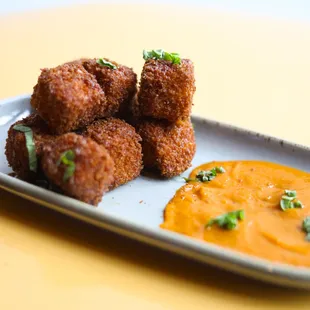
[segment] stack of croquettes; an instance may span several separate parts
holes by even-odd
[[[65,194],[90,204],[97,205],[101,200],[104,193],[136,178],[144,167],[154,169],[166,178],[180,174],[189,167],[196,149],[193,129],[190,120],[190,114],[195,86],[193,65],[190,60],[182,59],[176,54],[170,54],[159,50],[144,53],[145,62],[142,73],[139,92],[137,89],[137,77],[132,69],[105,58],[93,59],[82,59],[66,63],[51,69],[42,69],[30,101],[35,113],[12,125],[9,130],[6,146],[6,156],[9,164],[18,177],[31,182],[44,178]]]
[[[138,120],[136,127],[138,132],[142,138],[143,160],[145,168],[155,168],[163,176],[169,178],[178,175],[190,167],[194,155],[196,150],[196,146],[193,127],[190,118],[193,97],[195,89],[194,67],[192,61],[185,59],[181,59],[178,54],[169,54],[162,50],[155,50],[148,52],[144,52],[145,63],[142,71],[139,91],[132,110]]]

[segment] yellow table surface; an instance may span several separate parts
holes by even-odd
[[[193,60],[196,67],[197,91],[195,97],[194,113],[304,144],[310,145],[310,132],[307,128],[310,110],[309,74],[310,70],[310,25],[305,23],[239,16],[202,9],[171,6],[88,5],[1,17],[0,24],[0,98],[31,92],[41,68],[54,66],[68,60],[84,56],[92,57],[105,56],[132,67],[139,73],[143,65],[142,52],[143,48],[164,48],[169,51],[176,51]],[[184,259],[98,229],[58,214],[0,190],[0,309],[32,309],[179,309],[309,309],[310,295],[306,292],[278,288],[250,280]]]

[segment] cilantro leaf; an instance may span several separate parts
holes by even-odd
[[[286,196],[296,198],[297,197],[297,193],[296,190],[286,190],[284,191]]]
[[[31,128],[21,124],[18,124],[13,127],[14,130],[19,131],[24,133],[26,142],[26,146],[28,153],[29,167],[30,171],[37,172],[37,158],[36,153],[35,142],[33,136],[33,132]]]

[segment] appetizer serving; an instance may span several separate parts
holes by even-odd
[[[137,77],[132,69],[105,58],[75,60],[41,72],[31,98],[31,104],[35,112],[22,120],[15,123],[9,128],[5,154],[9,164],[18,177],[33,183],[48,182],[49,188],[92,205],[98,205],[104,194],[137,178],[143,170],[150,169],[165,180],[179,175],[190,167],[196,151],[196,141],[193,126],[190,118],[195,88],[194,67],[190,60],[181,58],[177,53],[168,53],[162,50],[153,50],[142,53],[145,60],[138,88]],[[310,267],[310,174],[287,166],[259,161],[224,161],[205,164],[194,169],[189,178],[184,178],[186,184],[178,190],[166,207],[161,228],[277,262]],[[206,143],[210,141],[200,139],[200,143]]]
[[[6,133],[13,124],[18,125],[9,136],[10,143],[18,143],[14,150],[11,146],[9,155],[21,173],[25,172],[28,182],[12,177],[4,153],[0,154],[0,187],[15,194],[57,211],[126,236],[188,257],[221,268],[261,280],[287,286],[310,288],[310,269],[307,264],[289,262],[299,249],[303,252],[310,244],[307,240],[309,232],[309,203],[302,188],[296,185],[294,175],[289,176],[293,183],[285,178],[279,178],[271,195],[270,208],[262,204],[261,212],[256,199],[250,199],[254,194],[261,199],[268,198],[268,191],[259,194],[260,188],[248,189],[250,175],[263,189],[265,185],[260,175],[257,161],[275,161],[285,166],[277,166],[279,171],[262,169],[271,181],[273,173],[285,175],[280,170],[290,167],[310,172],[310,152],[309,148],[195,116],[190,117],[194,126],[197,149],[192,162],[196,172],[189,176],[187,171],[180,176],[172,178],[154,177],[154,173],[145,173],[128,184],[111,190],[116,178],[117,163],[114,156],[122,143],[132,145],[132,152],[117,161],[124,170],[119,170],[120,182],[126,181],[140,169],[142,154],[138,155],[142,142],[133,127],[128,127],[114,115],[107,128],[92,132],[91,144],[85,131],[111,119],[101,119],[75,132],[59,135],[51,134],[42,117],[32,116],[24,119],[26,125],[33,126],[34,130],[16,123],[31,113],[30,96],[22,96],[1,101],[2,121],[0,125],[0,145],[4,150]],[[161,149],[159,141],[164,141],[163,146],[168,145],[171,152],[158,156],[157,168],[153,167],[154,172],[169,171],[167,162],[174,157],[172,168],[178,163],[182,164],[186,153],[175,156],[173,147],[180,148],[182,144],[176,144],[177,132],[187,125],[172,129],[179,123],[145,117],[141,124],[149,121],[169,124],[175,138],[168,139],[165,135],[170,131],[164,126],[152,136],[161,137],[156,144],[152,143],[156,152]],[[183,212],[182,216],[168,212],[164,213],[165,207],[185,181],[185,185],[190,195],[184,195],[184,203],[193,193],[191,185],[203,188],[201,193],[196,193],[192,196],[209,210],[204,210],[199,218],[195,202],[186,208],[179,204],[178,210]],[[231,178],[232,170],[239,174],[244,181],[237,190],[234,180],[225,182],[223,178]],[[261,238],[268,245],[263,248],[271,255],[254,254],[253,249],[259,252]],[[104,193],[104,198],[95,209],[79,200],[84,199],[96,204],[97,197],[101,198]],[[254,171],[242,173],[246,166],[239,159],[250,160]],[[104,146],[101,139],[106,133],[109,138],[111,130],[117,138],[108,140]],[[223,201],[223,205],[218,205],[217,194],[229,195]],[[198,235],[194,229],[185,231],[185,225],[198,227]],[[91,150],[95,150],[99,155],[89,159]],[[270,220],[275,218],[275,228],[271,231]],[[297,258],[306,259],[310,254],[298,254]],[[65,192],[78,199],[72,199],[60,194]],[[241,248],[241,241],[245,247],[252,247],[252,252]],[[270,236],[270,240],[262,234],[264,228]],[[129,120],[139,130],[134,117]],[[218,207],[215,211],[210,204],[214,201]],[[107,170],[112,165],[111,160],[114,164],[114,172]],[[177,216],[180,222],[168,222]],[[127,160],[137,165],[123,165]],[[160,224],[174,224],[161,229]],[[204,191],[213,195],[201,196]],[[281,254],[281,259],[270,257]],[[86,187],[84,180],[92,185]],[[129,129],[129,137],[124,133]],[[200,166],[209,161],[208,166]],[[244,230],[248,230],[249,234],[243,234]],[[256,228],[251,232],[253,223]],[[61,136],[60,143],[55,142]],[[226,161],[235,161],[231,165]],[[234,163],[237,169],[231,169]],[[204,204],[198,199],[205,199]],[[113,145],[116,152],[112,154]],[[35,183],[42,188],[29,183]],[[246,244],[251,238],[251,244]],[[46,159],[48,164],[43,166]],[[60,181],[60,186],[55,184]]]
[[[152,168],[159,174],[167,178],[178,175],[187,169],[190,165],[196,149],[193,127],[189,119],[191,110],[193,94],[195,90],[193,65],[190,60],[181,59],[178,54],[165,52],[160,49],[142,53],[145,59],[139,91],[137,87],[137,77],[133,70],[106,58],[90,59],[81,59],[65,63],[54,68],[42,70],[30,100],[35,113],[14,124],[9,129],[5,152],[9,164],[18,177],[33,182],[47,180],[51,187],[64,194],[96,206],[101,200],[103,194],[138,177],[143,168]]]

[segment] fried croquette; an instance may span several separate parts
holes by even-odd
[[[105,120],[99,120],[88,126],[83,134],[91,138],[103,146],[107,149],[115,164],[114,177],[114,182],[110,189],[117,187],[130,181],[139,176],[142,169],[142,160],[141,137],[136,133],[135,128],[128,124],[122,120],[114,118],[110,118]]]
[[[165,119],[171,122],[175,122],[179,119],[184,119],[189,118],[192,107],[192,101],[195,90],[194,65],[189,59],[182,59],[180,64],[173,64],[171,61],[150,59],[145,62],[141,75],[140,88],[138,95],[139,110],[141,115],[159,119]]]
[[[97,82],[94,76],[86,71],[83,66],[77,63],[64,64],[52,69],[43,69],[39,77],[31,98],[31,105],[37,112],[47,123],[51,131],[57,134],[62,134],[85,126],[91,123],[102,109],[106,109],[107,105],[105,94]]]
[[[30,170],[29,157],[28,150],[26,146],[26,140],[25,133],[17,130],[12,127],[19,125],[23,125],[31,128],[33,134],[33,138],[35,145],[35,149],[36,159],[39,161],[41,157],[43,148],[44,145],[54,140],[57,136],[51,134],[45,122],[37,114],[33,114],[13,124],[10,128],[8,132],[8,136],[6,141],[5,154],[10,167],[11,167],[18,177],[28,180],[34,180],[37,174],[34,171]],[[39,170],[39,165],[37,167]]]
[[[108,59],[103,59],[104,61],[109,63],[113,65],[113,68],[100,64],[100,58],[98,64],[98,59],[81,59],[80,61],[85,69],[94,76],[104,92],[107,100],[107,105],[103,107],[99,113],[98,118],[114,116],[118,112],[122,113],[122,112],[127,110],[127,107],[136,93],[137,89],[137,76],[131,68],[122,65]]]
[[[61,136],[51,144],[47,145],[43,150],[43,154],[41,163],[43,172],[50,181],[62,189],[65,194],[90,204],[96,205],[102,200],[102,195],[106,192],[113,181],[113,177],[114,163],[106,149],[89,138],[72,133],[68,133]]]
[[[180,120],[175,123],[170,123],[163,120],[144,120],[137,126],[138,132],[142,138],[143,163],[146,168],[152,168],[160,172],[162,176],[169,178],[180,174],[190,167],[193,158],[196,150],[196,146],[193,127],[190,120]]]

